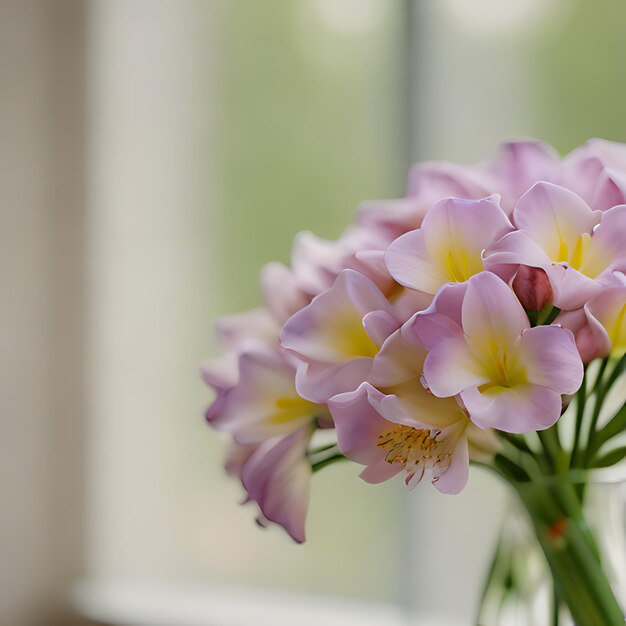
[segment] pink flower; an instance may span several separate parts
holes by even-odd
[[[471,277],[467,284],[445,286],[439,293],[430,309],[416,316],[414,330],[428,351],[424,366],[424,377],[429,389],[438,397],[450,397],[459,394],[471,420],[481,428],[490,427],[514,433],[522,433],[547,428],[558,420],[562,407],[561,394],[573,394],[582,383],[583,367],[571,331],[557,326],[543,326],[531,328],[523,308],[508,285],[489,271]]]
[[[493,177],[493,182],[490,191],[499,193],[501,197],[501,205],[503,209],[509,216],[520,197],[535,183],[539,181],[553,181],[558,175],[558,168],[559,164],[557,152],[550,145],[537,141],[516,141],[501,144],[497,157],[489,169]]]
[[[373,358],[384,341],[399,326],[393,314],[393,308],[375,284],[368,278],[352,270],[343,270],[331,288],[314,298],[309,305],[294,315],[287,321],[280,334],[281,345],[297,357],[298,363],[296,379],[296,386],[300,395],[314,402],[324,403],[335,394],[355,389],[367,376],[371,367]]]
[[[203,378],[216,392],[216,397],[206,413],[207,420],[213,428],[229,433],[234,439],[225,467],[228,473],[239,477],[248,493],[248,501],[255,501],[260,510],[259,522],[264,524],[270,521],[282,526],[298,542],[304,541],[304,526],[309,496],[311,468],[306,452],[315,424],[330,419],[326,407],[312,403],[300,397],[295,388],[295,367],[290,356],[280,349],[278,342],[278,327],[266,310],[260,309],[220,320],[217,325],[218,337],[229,350],[223,357],[204,364],[201,370]]]
[[[614,273],[607,287],[585,304],[584,308],[574,311],[568,311],[563,313],[557,318],[556,322],[573,331],[576,337],[576,343],[583,362],[587,363],[596,358],[611,356],[615,358],[621,358],[626,352],[626,280],[622,273]]]
[[[430,294],[435,294],[441,286],[448,282],[462,282],[483,270],[482,251],[492,245],[505,234],[511,231],[513,227],[499,205],[499,197],[492,196],[481,200],[446,199],[436,204],[426,215],[421,228],[402,235],[391,244],[385,254],[385,262],[390,273],[399,283],[407,287]]]
[[[426,351],[412,330],[413,320],[409,320],[386,340],[379,353],[375,356],[368,383],[364,383],[355,391],[337,395],[330,399],[329,408],[334,418],[339,446],[348,457],[367,466],[361,475],[367,482],[380,482],[403,471],[407,485],[413,488],[427,473],[437,489],[445,493],[457,493],[465,486],[468,476],[468,449],[481,450],[484,458],[494,446],[493,437],[489,431],[479,431],[468,419],[466,414],[454,398],[438,398],[424,388],[420,382]]]
[[[239,358],[241,354],[247,353],[254,354],[258,353],[275,354],[278,349],[278,326],[268,311],[262,308],[258,308],[246,312],[222,317],[217,321],[215,329],[218,342],[226,349],[225,353],[218,358],[207,361],[200,366],[200,373],[205,383],[214,390],[216,397],[206,413],[206,417],[209,422],[218,421],[223,411],[226,393],[237,384],[239,377]]]
[[[377,403],[385,396],[367,383],[363,383],[356,391],[340,394],[332,398],[329,404],[336,426],[339,445],[348,458],[366,466],[360,477],[370,483],[382,482],[402,472],[406,472],[405,483],[412,488],[418,484],[426,472],[430,473],[433,484],[443,493],[458,493],[466,484],[469,470],[468,447],[465,435],[466,419],[451,420],[447,427],[436,428],[409,418],[394,420],[384,418],[372,407],[372,400]]]
[[[247,353],[239,356],[239,376],[237,384],[225,391],[221,397],[218,411],[211,412],[211,421],[215,427],[230,433],[239,443],[258,443],[274,437],[291,433],[305,425],[312,423],[315,418],[325,412],[325,408],[301,398],[295,388],[295,368],[286,354],[277,351],[273,353]]]
[[[542,269],[546,272],[552,286],[555,306],[567,310],[579,308],[595,294],[599,292],[612,271],[626,269],[626,206],[618,206],[603,212],[591,210],[584,200],[568,189],[548,183],[537,183],[520,199],[513,212],[513,217],[517,230],[506,235],[486,252],[486,264],[488,268],[504,265],[526,265]]]
[[[572,190],[582,197],[593,209],[605,210],[617,205],[626,204],[626,145],[601,139],[592,139],[565,157],[561,164],[558,183]]]

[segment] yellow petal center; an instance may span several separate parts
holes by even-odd
[[[467,280],[472,276],[482,271],[483,269],[482,261],[479,254],[473,253],[464,248],[455,246],[451,246],[447,251],[444,264],[444,273],[451,282],[463,282]]]
[[[269,418],[270,423],[275,424],[283,424],[306,416],[310,416],[315,413],[316,405],[298,396],[279,397],[274,403],[275,411]]]
[[[622,306],[614,320],[606,329],[611,343],[611,355],[619,359],[626,351],[626,304]]]
[[[588,233],[582,233],[577,239],[574,245],[570,248],[560,235],[559,238],[559,249],[557,257],[557,262],[566,263],[571,267],[580,271],[585,261],[586,253],[591,242],[591,235]]]
[[[482,344],[480,354],[485,376],[489,381],[478,388],[481,393],[488,393],[492,395],[497,395],[514,386],[528,384],[527,370],[516,356],[514,350],[492,339],[488,339]]]

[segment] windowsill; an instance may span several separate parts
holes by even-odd
[[[465,624],[431,616],[415,616],[411,622],[401,609],[392,605],[367,603],[329,596],[321,596],[283,592],[263,591],[252,588],[211,585],[203,586],[149,583],[95,582],[85,581],[74,587],[73,596],[75,606],[84,617],[100,623],[118,626],[255,626],[320,626],[406,626],[410,624],[427,624],[431,626],[467,626]]]

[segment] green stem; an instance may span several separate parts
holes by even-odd
[[[589,429],[588,442],[586,453],[584,457],[585,466],[588,467],[597,449],[595,441],[597,436],[597,424],[604,400],[606,395],[617,380],[621,374],[626,364],[626,355],[624,355],[617,363],[606,381],[602,381],[609,361],[609,356],[602,361],[595,386],[595,404]]]
[[[557,594],[567,605],[578,626],[623,626],[624,615],[617,602],[590,540],[590,533],[575,495],[568,484],[561,484],[547,488],[528,483],[511,482],[527,509],[540,544],[552,571]]]
[[[343,460],[348,459],[342,454],[335,454],[316,462],[311,465],[312,472],[315,473],[327,466]]]
[[[581,434],[584,416],[587,394],[586,395],[587,379],[587,371],[585,370],[582,383],[577,393],[576,400],[576,422],[574,434],[574,438],[569,465],[571,469],[577,466],[579,453],[580,434]]]

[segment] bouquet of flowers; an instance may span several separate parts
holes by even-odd
[[[619,441],[626,429],[625,393],[619,385],[626,361],[626,145],[593,139],[562,159],[544,143],[529,141],[502,144],[495,160],[474,166],[432,162],[418,164],[410,171],[406,195],[401,199],[365,202],[357,208],[355,220],[336,241],[322,240],[305,231],[294,239],[291,267],[269,262],[260,273],[264,306],[219,320],[216,329],[226,354],[202,366],[203,378],[216,394],[205,416],[211,426],[233,437],[225,469],[241,480],[249,501],[257,504],[259,524],[278,523],[296,542],[303,542],[312,473],[346,458],[365,467],[359,476],[368,483],[380,483],[401,474],[409,489],[426,479],[443,494],[456,494],[466,486],[471,464],[487,467],[511,485],[525,507],[552,574],[556,599],[566,605],[579,626],[624,624],[624,614],[605,575],[595,540],[583,512],[587,471],[621,462],[626,451]],[[621,392],[614,411],[606,417],[605,398]]]

